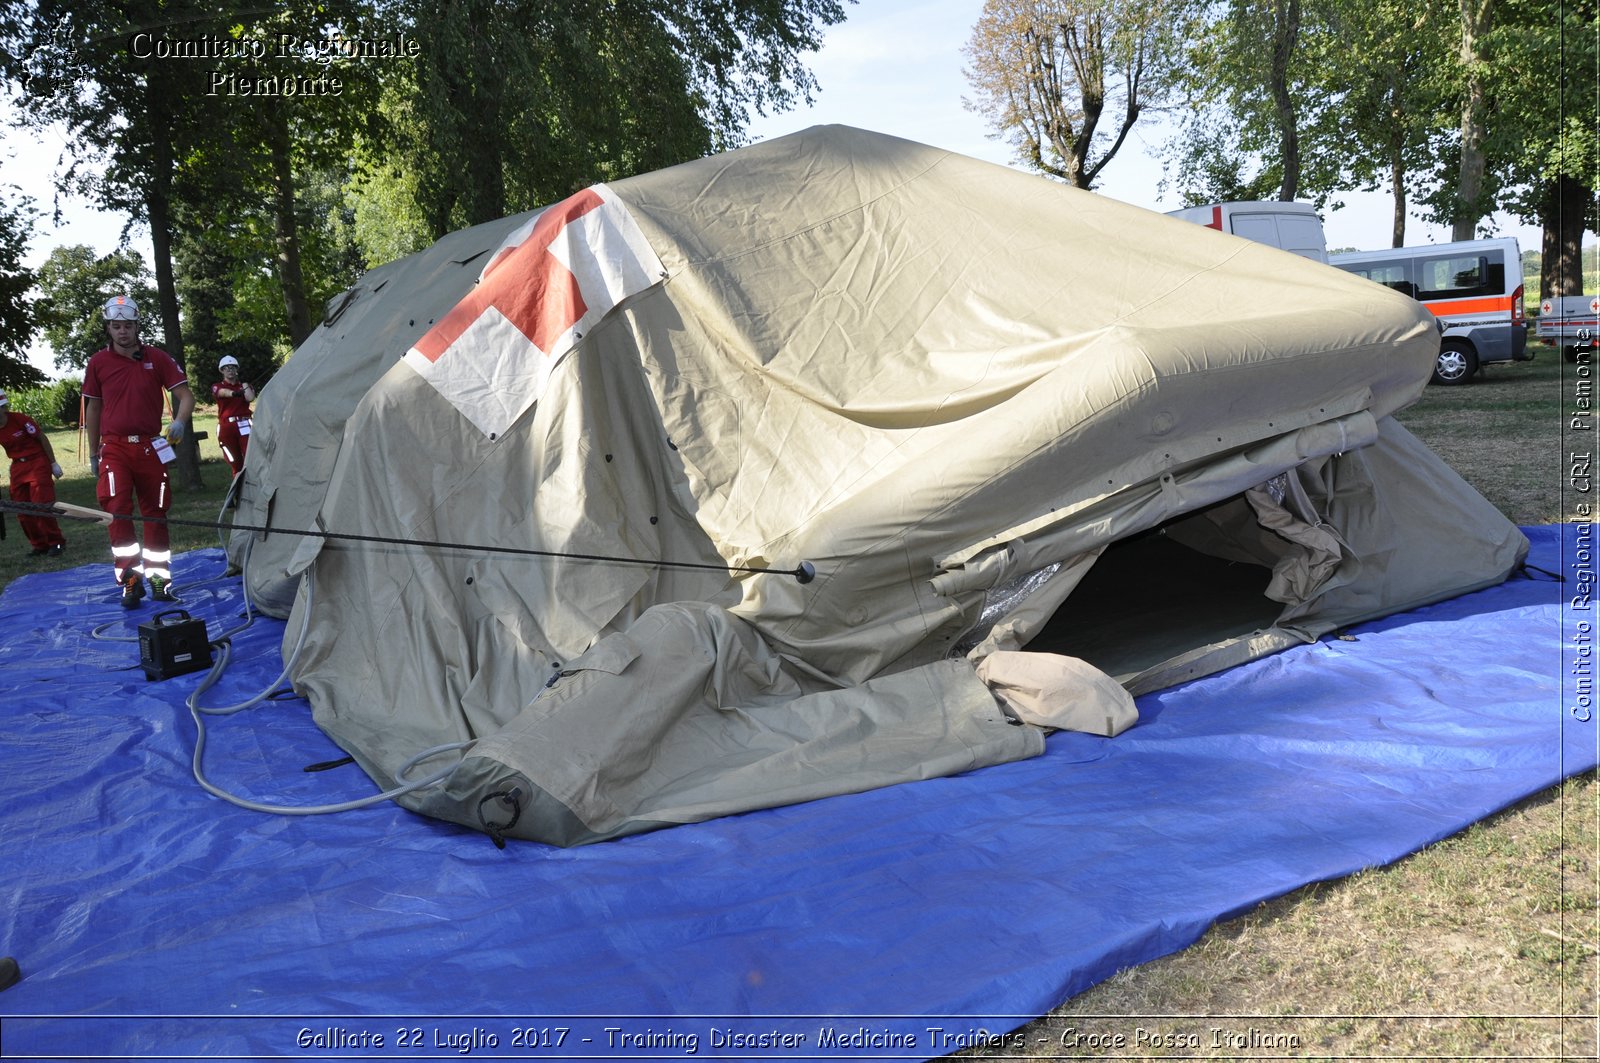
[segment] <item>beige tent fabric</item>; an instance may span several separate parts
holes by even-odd
[[[1010,714],[1021,722],[1048,729],[1076,731],[1113,737],[1137,723],[1139,713],[1130,693],[1109,676],[1080,659],[1046,652],[997,651],[982,658],[975,672]]]
[[[322,321],[262,392],[254,412],[253,428],[235,524],[302,530],[312,528],[345,434],[346,421],[359,400],[414,342],[470,290],[490,251],[531,215],[523,214],[450,234],[426,252],[367,271],[355,286],[330,300]],[[240,533],[227,544],[230,563],[242,567],[252,600],[265,615],[287,617],[298,585],[298,574],[291,571],[293,555],[303,544],[301,536]]]
[[[716,607],[675,602],[650,609],[625,632],[611,634],[563,673],[554,686],[475,748],[469,760],[497,773],[508,769],[532,780],[599,837],[625,833],[628,826],[682,822],[968,770],[982,765],[1036,755],[1044,748],[1040,730],[1012,725],[965,662],[950,660],[870,680],[857,689],[822,689],[790,674],[753,628]],[[950,720],[950,731],[933,735],[927,721],[936,716]]]
[[[514,835],[565,844],[991,764],[1039,751],[1042,728],[1008,723],[975,671],[993,651],[1023,648],[1125,542],[1225,509],[1248,520],[1239,572],[1267,571],[1298,547],[1254,518],[1242,495],[1277,476],[1294,476],[1348,551],[1333,571],[1290,580],[1297,605],[1270,603],[1261,631],[1208,633],[1205,614],[1187,617],[1181,638],[1158,614],[1136,622],[1155,655],[1123,684],[1188,678],[1351,621],[1503,578],[1520,561],[1521,535],[1387,417],[1420,395],[1433,363],[1438,333],[1419,304],[1339,270],[1017,172],[860,130],[829,126],[609,185],[662,265],[662,282],[630,294],[552,362],[542,397],[505,432],[486,435],[398,356],[413,337],[378,323],[409,317],[410,289],[374,291],[366,309],[385,370],[349,411],[325,485],[305,484],[319,523],[330,530],[462,544],[458,549],[307,543],[270,578],[315,569],[314,594],[301,587],[287,634],[308,627],[292,676],[322,726],[384,786],[411,754],[444,741],[477,741],[448,786],[404,798],[411,807],[486,830],[480,802],[515,789],[527,802]],[[1020,578],[1037,590],[1004,616],[985,609]],[[486,554],[482,546],[587,557]],[[804,560],[817,574],[806,583],[787,573]],[[720,565],[773,567],[772,573],[727,572]]]
[[[1257,487],[1246,492],[1245,496],[1261,527],[1275,534],[1294,546],[1273,565],[1273,579],[1263,594],[1275,601],[1297,604],[1312,599],[1344,562],[1348,553],[1338,535],[1318,519],[1312,523],[1294,514],[1278,499],[1274,498],[1270,487]],[[1286,485],[1291,479],[1286,475],[1280,478]]]

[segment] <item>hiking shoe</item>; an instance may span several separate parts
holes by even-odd
[[[172,582],[168,579],[152,576],[149,580],[151,588],[151,596],[153,600],[163,602],[178,602],[182,601],[174,594]]]
[[[30,556],[37,557],[45,556],[50,552],[48,548],[34,548],[30,550]]]
[[[65,544],[59,543],[58,544],[54,544],[48,548],[48,552],[49,556],[59,556],[63,554],[65,550]]]
[[[144,595],[144,588],[141,579],[136,575],[129,574],[122,582],[122,592],[121,603],[124,608],[135,608]]]

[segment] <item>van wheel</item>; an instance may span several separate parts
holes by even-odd
[[[1457,341],[1447,341],[1441,345],[1432,379],[1433,383],[1450,386],[1468,383],[1479,370],[1479,363],[1475,350],[1468,344]]]

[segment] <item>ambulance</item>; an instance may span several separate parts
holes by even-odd
[[[1432,379],[1440,385],[1467,384],[1485,363],[1532,360],[1533,353],[1528,350],[1520,251],[1515,238],[1499,238],[1330,255],[1329,264],[1391,288],[1422,302],[1436,317],[1441,328],[1441,349]]]
[[[1559,346],[1566,361],[1577,362],[1581,352],[1592,352],[1597,338],[1600,334],[1600,296],[1568,295],[1545,298],[1542,302],[1536,325],[1536,332],[1540,343],[1550,346]]]
[[[1324,228],[1319,214],[1313,204],[1287,201],[1237,201],[1184,208],[1167,213],[1171,216],[1274,247],[1324,263],[1328,261]]]

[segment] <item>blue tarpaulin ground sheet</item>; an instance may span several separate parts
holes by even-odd
[[[329,816],[289,817],[244,810],[205,793],[190,774],[196,728],[185,703],[204,673],[148,682],[140,668],[136,629],[155,609],[121,610],[104,564],[17,579],[0,597],[7,639],[0,655],[1,954],[16,957],[24,977],[0,996],[5,1056],[447,1057],[938,1057],[983,1031],[1010,1030],[1121,969],[1186,947],[1216,921],[1308,883],[1391,862],[1596,763],[1596,725],[1589,717],[1590,548],[1587,525],[1530,528],[1532,570],[1498,587],[1397,616],[1139,700],[1141,723],[1115,739],[1056,733],[1042,757],[965,774],[680,827],[569,851],[513,841],[502,852],[484,835],[384,804]],[[302,768],[343,755],[312,723],[307,703],[291,696],[208,722],[207,772],[218,786],[266,802],[315,805],[375,792],[354,765],[308,774]],[[237,705],[278,681],[284,623],[260,618],[234,636],[230,667],[204,704]],[[186,608],[214,637],[245,622],[240,581],[226,578],[218,549],[178,557]]]

